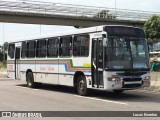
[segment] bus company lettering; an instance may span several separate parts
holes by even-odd
[[[40,71],[54,71],[54,67],[49,66],[45,67],[47,66],[40,66]]]
[[[54,67],[52,67],[48,66],[47,69],[49,71],[54,71]]]

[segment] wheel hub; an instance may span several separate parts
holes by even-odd
[[[84,91],[85,89],[85,83],[82,79],[79,83],[79,87],[81,91]]]

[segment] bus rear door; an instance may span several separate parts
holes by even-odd
[[[15,79],[20,79],[20,43],[16,43],[15,46],[16,46],[15,53]]]

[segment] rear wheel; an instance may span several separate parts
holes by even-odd
[[[84,76],[80,76],[78,77],[77,86],[77,90],[79,95],[83,96],[87,95],[87,91],[88,92],[86,80]]]
[[[119,94],[120,94],[125,90],[114,90],[113,89],[114,93]]]
[[[30,89],[31,88],[35,87],[34,79],[32,71],[31,73],[30,71],[27,75],[27,85]]]

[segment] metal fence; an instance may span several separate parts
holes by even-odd
[[[89,19],[98,19],[117,20],[124,20],[129,21],[127,20],[134,21],[144,21],[148,20],[151,16],[155,15],[159,15],[160,17],[160,13],[156,12],[141,11],[124,9],[107,8],[101,7],[88,6],[74,5],[68,4],[54,3],[48,2],[30,1],[19,1],[15,0],[17,1],[0,1],[0,12],[6,13],[6,14],[8,13],[29,15],[30,14],[35,15],[52,16],[59,15],[69,17],[79,17]]]

